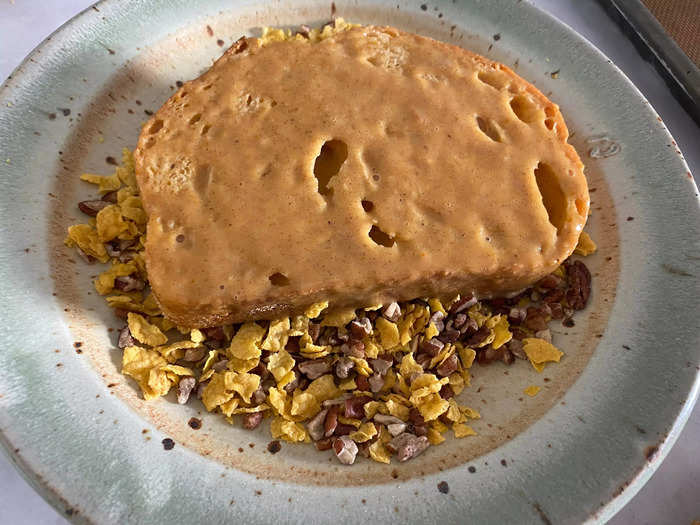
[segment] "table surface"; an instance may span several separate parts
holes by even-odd
[[[650,64],[642,59],[633,46],[594,0],[530,0],[533,4],[552,14],[576,30],[600,49],[620,67],[642,92],[661,116],[684,154],[696,179],[700,170],[700,130],[670,94],[663,81]],[[700,518],[700,402],[673,449],[645,487],[609,522],[614,525],[675,524],[689,524]],[[94,2],[90,0],[0,0],[0,80],[6,78],[25,56],[48,35],[70,18]],[[0,454],[0,523],[17,525],[36,524],[67,524],[66,520],[54,510],[28,485],[5,457]]]

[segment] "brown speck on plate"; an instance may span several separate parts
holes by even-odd
[[[202,423],[201,419],[193,417],[189,419],[188,424],[191,428],[197,430],[201,428],[202,427]]]
[[[437,484],[437,487],[440,493],[444,494],[448,494],[449,492],[449,486],[447,482],[446,481],[442,481]]]
[[[281,450],[281,446],[280,441],[276,440],[274,440],[267,444],[267,449],[271,454],[275,454]]]
[[[170,438],[166,438],[162,440],[163,449],[167,450],[171,450],[175,447],[175,442],[171,439]]]
[[[223,47],[225,42],[221,39],[219,39],[217,40],[217,44],[219,47]]]
[[[476,472],[476,468],[474,466],[470,466],[469,465],[468,470],[470,473],[474,473]]]

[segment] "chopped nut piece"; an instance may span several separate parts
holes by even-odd
[[[254,429],[259,426],[262,421],[264,416],[262,412],[252,412],[243,414],[242,420],[243,424],[243,427],[250,430]]]
[[[465,343],[467,346],[471,346],[476,345],[483,342],[490,334],[490,329],[485,326],[480,327],[475,333],[468,338]]]
[[[145,289],[145,283],[142,279],[132,276],[121,276],[114,279],[114,288],[124,292],[128,292],[137,290],[139,291]]]
[[[358,452],[358,448],[354,441],[353,441],[346,436],[339,436],[333,443],[333,448],[339,461],[343,464],[350,465],[354,463],[356,456]]]
[[[97,216],[98,212],[104,208],[110,205],[110,203],[103,200],[88,200],[77,203],[81,212],[93,217]]]
[[[351,370],[352,370],[355,365],[354,361],[347,357],[342,357],[338,359],[335,365],[335,374],[338,378],[343,379],[347,379]]]
[[[363,317],[358,319],[351,321],[349,325],[350,333],[353,339],[360,340],[366,336],[372,334],[372,324],[368,317]]]
[[[387,425],[387,429],[391,435],[395,437],[401,434],[405,431],[407,427],[406,423],[400,422],[402,423],[395,423]]]
[[[457,341],[460,336],[460,331],[453,328],[445,328],[438,337],[442,342],[447,343],[452,343]]]
[[[118,347],[123,350],[124,348],[137,345],[138,343],[129,330],[128,326],[124,326],[121,330],[119,334],[118,343]]]
[[[566,297],[570,307],[576,310],[584,309],[590,295],[591,275],[588,269],[584,263],[577,260],[567,266],[567,274],[569,287],[566,293]]]
[[[442,350],[444,346],[444,342],[434,337],[428,340],[424,340],[419,344],[419,348],[425,352],[432,357],[434,357]]]
[[[466,314],[460,313],[456,315],[455,316],[453,322],[453,327],[457,329],[461,329],[465,324],[467,321],[468,317]]]
[[[197,362],[204,358],[207,352],[206,348],[187,348],[185,352],[183,359],[189,362]]]
[[[402,420],[394,416],[377,413],[374,415],[373,420],[377,423],[387,425],[397,424],[404,423]]]
[[[389,361],[379,358],[375,359],[370,359],[369,362],[370,365],[374,371],[382,376],[386,374],[391,367],[394,361]]]
[[[371,392],[376,393],[380,391],[383,387],[385,382],[384,378],[380,374],[376,373],[369,377],[368,382],[369,383]]]
[[[438,375],[442,377],[446,377],[458,370],[460,365],[458,356],[455,354],[453,354],[443,362],[436,370]]]
[[[512,307],[508,314],[508,320],[513,323],[518,324],[525,320],[526,316],[526,309],[524,308]]]
[[[322,451],[328,450],[332,448],[332,446],[333,438],[326,438],[319,440],[314,443],[317,449],[317,450]]]
[[[472,295],[469,295],[457,301],[450,307],[449,314],[456,314],[461,312],[469,308],[477,303],[476,297]]]
[[[216,363],[212,366],[213,370],[217,372],[220,372],[226,369],[228,365],[229,360],[227,359],[222,359]]]
[[[551,332],[549,329],[545,329],[536,332],[535,335],[536,338],[542,339],[550,343],[552,342],[552,337]]]
[[[177,400],[178,404],[185,404],[189,399],[190,395],[196,384],[196,379],[191,376],[187,376],[181,378],[178,384],[177,391]]]
[[[418,455],[428,448],[429,444],[428,438],[425,436],[417,436],[408,432],[404,432],[393,438],[387,445],[388,448],[396,453],[399,461],[403,462]]]
[[[349,398],[345,401],[345,416],[351,418],[361,419],[365,416],[364,411],[364,405],[372,400],[372,398],[363,394],[362,396],[356,396]]]
[[[328,411],[328,409],[324,409],[311,419],[308,422],[306,426],[310,436],[315,442],[323,438],[325,434],[325,422]]]
[[[339,405],[333,405],[327,412],[324,422],[325,437],[329,437],[333,435],[338,425],[338,421]]]
[[[341,353],[349,356],[361,358],[365,357],[364,346],[364,342],[356,340],[352,340],[347,343],[343,343],[340,348]]]
[[[537,287],[545,289],[552,289],[556,288],[563,282],[562,278],[558,276],[553,274],[549,274],[540,280],[536,285]]]
[[[383,317],[392,322],[397,321],[401,315],[401,308],[397,302],[392,302],[384,307],[382,310]]]
[[[326,360],[308,360],[310,361],[305,361],[298,364],[298,370],[312,380],[322,376],[327,373],[331,371],[331,363]]]

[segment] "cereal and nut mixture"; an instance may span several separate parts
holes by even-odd
[[[528,361],[537,372],[564,355],[552,343],[548,324],[556,319],[571,327],[573,312],[585,308],[591,291],[591,276],[584,262],[569,260],[530,289],[514,297],[479,301],[471,295],[446,298],[418,298],[413,301],[370,306],[348,311],[329,311],[327,303],[317,303],[303,314],[290,318],[198,329],[176,326],[163,316],[149,288],[143,256],[147,218],[139,198],[130,150],[124,149],[122,163],[111,176],[85,174],[80,178],[97,186],[102,198],[80,202],[77,207],[89,217],[87,223],[69,227],[66,245],[75,248],[86,261],[110,264],[94,281],[94,286],[125,324],[118,337],[118,347],[123,350],[122,373],[136,380],[146,400],[163,396],[175,389],[177,402],[183,404],[197,397],[208,411],[220,412],[230,422],[251,430],[268,420],[273,438],[314,444],[318,450],[332,449],[342,464],[353,464],[358,454],[379,462],[406,461],[443,442],[449,429],[457,439],[477,434],[467,423],[481,414],[457,401],[457,396],[469,385],[472,363]],[[596,249],[592,240],[586,234],[581,250],[590,253]]]

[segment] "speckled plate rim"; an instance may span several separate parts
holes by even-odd
[[[688,418],[698,394],[699,386],[698,373],[691,373],[683,376],[675,391],[675,397],[682,396],[677,408],[666,410],[654,425],[658,430],[650,445],[644,443],[640,444],[640,450],[644,452],[647,460],[637,462],[642,467],[636,469],[630,479],[623,471],[615,482],[621,482],[620,478],[627,478],[627,486],[613,487],[609,493],[601,493],[601,507],[597,510],[587,510],[590,521],[603,521],[609,518],[626,503],[651,475],[673,444]],[[55,484],[57,471],[51,471],[62,464],[60,460],[75,459],[79,457],[80,450],[68,447],[56,456],[57,462],[50,461],[45,457],[38,458],[24,457],[17,446],[23,436],[7,427],[13,421],[7,410],[0,416],[1,428],[1,440],[10,457],[18,466],[27,479],[50,503],[76,521],[109,521],[121,515],[124,509],[105,508],[102,515],[94,514],[95,510],[79,501],[66,501],[61,494],[65,491],[66,479],[62,480],[62,488]],[[665,163],[667,170],[680,178],[654,182],[653,187],[660,192],[661,202],[669,198],[669,192],[682,197],[675,202],[672,197],[668,202],[673,202],[677,205],[667,214],[673,219],[664,223],[666,227],[679,229],[686,227],[682,232],[665,231],[668,238],[659,239],[652,236],[646,239],[653,241],[638,256],[654,253],[658,256],[658,250],[669,248],[664,254],[676,254],[675,250],[684,242],[697,252],[698,226],[698,212],[697,189],[683,160],[669,149],[667,156],[664,151],[657,154],[657,162]],[[70,33],[79,33],[93,22],[95,16],[90,7],[63,26],[41,44],[17,69],[6,83],[0,89],[0,132],[0,143],[8,154],[15,153],[8,132],[7,123],[17,124],[9,110],[20,97],[27,94],[28,86],[21,81],[34,79],[42,74],[42,53],[47,53],[55,60],[60,60],[61,56],[57,51],[60,42],[63,38],[67,44],[70,40]],[[698,302],[697,295],[689,298],[689,294],[698,289],[697,277],[684,270],[670,266],[673,271],[668,270],[663,273],[658,267],[650,273],[644,273],[644,269],[633,268],[634,264],[625,268],[630,274],[641,275],[648,278],[657,279],[649,288],[653,289],[661,283],[668,284],[664,290],[675,298],[682,298],[685,309],[697,311]],[[679,315],[672,318],[657,332],[656,337],[672,335],[685,343],[686,348],[691,349],[684,353],[669,353],[670,358],[685,356],[689,359],[697,359],[698,339],[696,321],[679,311]],[[613,77],[614,83],[623,92],[635,94],[638,99],[631,101],[624,101],[623,106],[629,104],[625,109],[640,110],[639,103],[647,105],[638,115],[632,115],[630,125],[639,124],[647,124],[657,119],[657,115],[627,78],[613,64],[603,64],[600,69]],[[523,5],[521,12],[539,23],[534,26],[549,25],[549,29],[560,33],[564,32],[569,41],[577,45],[586,53],[595,55],[604,63],[607,59],[589,43],[559,22],[531,6]],[[2,325],[3,344],[17,334],[17,325],[11,325],[12,315],[18,313],[27,318],[28,311],[14,312],[14,302],[27,301],[22,297],[24,289],[20,285],[25,283],[17,283],[12,287],[6,286],[7,277],[2,286],[2,297],[5,304],[10,303],[6,322]],[[634,153],[645,153],[645,146],[669,142],[675,145],[663,124],[659,122],[649,133],[646,142],[642,136],[635,136],[640,142],[635,146],[629,145],[628,149]],[[2,167],[7,176],[2,176],[3,200],[21,195],[21,178],[8,181],[10,175],[16,175],[22,166]],[[523,521],[539,517],[544,521],[551,519],[541,512],[543,505],[530,494],[514,507],[516,512],[529,511]],[[562,409],[556,408],[544,417],[542,423],[534,426],[550,425],[551,428],[567,428],[566,425],[576,425],[574,418],[566,417]],[[0,377],[0,388],[10,387],[10,391],[0,392],[5,399],[26,394],[24,390],[19,394],[14,380],[7,371],[3,371],[4,377]],[[6,277],[10,276],[13,269],[11,257],[16,257],[15,253],[7,249],[8,242],[1,252],[0,268]],[[491,503],[492,514],[481,514],[479,509],[472,509],[475,517],[501,518],[522,514],[512,514],[512,510],[494,511]],[[40,305],[34,305],[39,312],[26,321],[41,327],[42,315],[50,313],[50,308],[43,312]],[[590,387],[583,390],[579,383],[571,389],[576,391],[571,396],[567,395],[567,400],[572,401],[572,397],[585,398],[585,390],[591,391]],[[31,378],[31,361],[29,358],[17,372]],[[102,10],[116,9],[117,2],[113,0],[104,0],[98,4]],[[663,374],[663,367],[659,365],[660,385],[664,381],[679,379],[673,374]],[[401,5],[420,14],[420,5],[416,2]],[[600,362],[591,363],[592,373],[605,371]],[[39,415],[50,419],[55,416],[56,406]],[[254,487],[256,483],[249,479],[239,480],[246,489]],[[517,438],[521,441],[537,433],[537,429],[533,428],[525,432],[523,437]],[[17,240],[12,238],[13,232],[3,231],[4,240]],[[315,497],[305,489],[298,492],[307,492],[301,496],[311,500]],[[660,309],[668,304],[656,304],[652,313],[659,313]],[[494,4],[511,7],[512,2],[502,1]],[[521,478],[521,482],[534,481],[534,476]],[[610,439],[613,443],[618,436],[612,430]],[[135,2],[133,8],[144,7],[144,3]],[[420,519],[426,515],[417,513],[412,520]],[[447,519],[455,522],[455,514],[447,515]],[[15,350],[8,345],[3,351],[10,352]],[[47,393],[36,389],[31,391],[42,395]],[[197,464],[198,458],[188,457],[190,461]],[[464,468],[451,470],[464,474]],[[434,486],[433,475],[427,485]],[[554,514],[560,514],[561,509],[554,509]],[[556,498],[565,499],[555,492]],[[67,335],[64,326],[62,336]],[[658,218],[652,213],[650,219]],[[672,301],[670,306],[679,306]],[[135,503],[134,508],[142,509]],[[598,72],[594,66],[592,73]],[[105,390],[95,387],[95,391]],[[74,393],[82,393],[79,388]],[[42,469],[37,468],[37,464],[41,464]],[[445,473],[445,477],[455,472]],[[627,301],[626,306],[630,307],[631,303]],[[187,456],[188,452],[184,450],[183,455]],[[669,266],[665,262],[660,266]],[[698,260],[696,253],[693,260]],[[622,281],[619,288],[624,288]],[[576,467],[583,468],[581,463]],[[6,217],[14,217],[10,213]],[[651,389],[659,386],[651,385]],[[440,518],[436,514],[432,518]],[[510,442],[505,448],[511,447]],[[643,261],[638,265],[643,267]],[[410,484],[417,486],[418,482]],[[80,507],[86,510],[80,512]],[[449,11],[449,6],[444,7]],[[646,234],[651,232],[641,231]],[[624,435],[629,431],[625,430]]]

